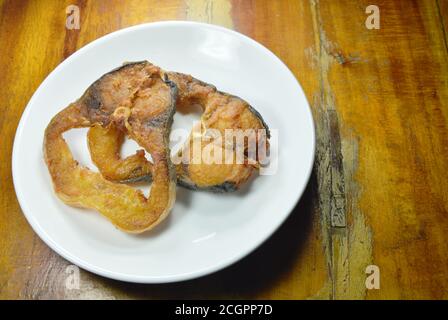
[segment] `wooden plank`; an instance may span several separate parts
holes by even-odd
[[[203,22],[210,23],[223,26],[229,28],[233,28],[233,20],[231,14],[232,3],[228,0],[218,0],[220,1],[212,0],[186,0],[185,5],[183,9],[183,13],[187,20]]]
[[[438,13],[442,31],[444,36],[444,42],[446,50],[448,51],[448,1],[446,0],[436,0],[437,11]]]
[[[50,2],[46,10],[42,10],[38,2],[12,1],[4,1],[1,7],[0,46],[2,50],[0,57],[0,84],[5,93],[1,103],[2,116],[0,122],[0,131],[5,139],[0,145],[2,157],[0,168],[0,173],[2,184],[0,238],[0,263],[2,272],[0,274],[0,297],[5,298],[16,298],[21,296],[21,292],[26,289],[33,267],[46,255],[51,255],[50,250],[43,246],[29,226],[22,214],[16,199],[12,183],[11,170],[11,152],[13,139],[17,125],[23,109],[34,91],[47,74],[60,62],[64,32],[55,33],[52,25],[45,22],[57,19],[53,6]],[[59,21],[64,24],[63,15]],[[52,39],[52,41],[44,41],[40,39]],[[34,254],[39,251],[39,258]]]
[[[448,278],[446,268],[448,264],[446,237],[448,220],[442,218],[447,210],[447,143],[447,109],[443,105],[447,97],[447,55],[435,1],[376,1],[381,13],[381,30],[369,30],[364,27],[365,9],[370,3],[366,1],[320,1],[317,6],[320,17],[321,32],[326,53],[329,57],[331,65],[326,74],[328,87],[324,88],[334,96],[330,101],[338,115],[346,186],[351,183],[354,192],[346,193],[348,201],[352,202],[348,212],[351,223],[341,242],[336,244],[344,256],[333,266],[342,272],[336,272],[335,298],[357,297],[365,275],[361,275],[366,264],[370,262],[379,266],[381,273],[381,289],[368,291],[368,298],[447,298]],[[362,228],[357,228],[357,220],[362,218]]]
[[[320,64],[315,57],[316,47],[320,45],[315,41],[316,31],[314,30],[313,9],[309,1],[233,1],[233,15],[236,29],[248,35],[266,46],[282,59],[293,72],[303,87],[312,106],[317,128],[318,142],[317,158],[324,157],[328,150],[330,136],[327,130],[322,128],[325,126],[321,113],[316,105],[321,96],[320,79]],[[288,273],[282,274],[282,281],[278,283],[276,289],[269,288],[264,292],[260,292],[260,297],[267,298],[301,299],[310,298],[328,298],[332,297],[331,270],[331,262],[328,247],[329,242],[326,215],[330,212],[323,213],[321,207],[326,205],[326,199],[318,198],[319,188],[323,180],[328,181],[323,170],[319,170],[317,165],[317,169],[313,175],[306,194],[303,198],[302,202],[308,203],[306,210],[297,207],[293,214],[303,215],[305,220],[294,226],[289,227],[298,229],[297,234],[304,234],[295,239],[279,231],[279,237],[284,237],[285,244],[291,241],[297,241],[301,250],[291,256],[292,265]]]

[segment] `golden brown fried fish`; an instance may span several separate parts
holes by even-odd
[[[66,203],[71,205],[96,209],[119,228],[127,232],[138,233],[154,227],[168,214],[175,200],[176,174],[169,157],[168,138],[174,112],[177,91],[175,85],[167,79],[161,70],[148,62],[137,62],[125,65],[103,76],[89,87],[81,98],[56,115],[49,124],[45,132],[44,151],[45,158],[53,183],[56,194]],[[111,126],[118,128],[140,144],[152,157],[152,185],[149,198],[145,198],[142,192],[129,186],[108,181],[99,174],[82,167],[74,160],[70,151],[62,136],[63,132],[78,127],[90,127],[94,125]]]
[[[178,91],[176,104],[178,109],[184,109],[198,104],[203,110],[200,127],[193,132],[176,158],[191,160],[176,164],[177,181],[179,185],[192,189],[210,190],[219,192],[234,191],[251,176],[254,168],[258,168],[261,159],[257,156],[253,157],[251,164],[245,149],[243,163],[224,163],[224,159],[220,164],[212,161],[193,161],[192,146],[195,139],[199,140],[201,151],[205,149],[209,143],[217,143],[213,138],[204,139],[204,135],[211,129],[218,130],[223,138],[227,129],[253,130],[257,135],[256,140],[258,146],[268,148],[269,129],[258,112],[242,99],[219,91],[214,86],[196,79],[189,75],[171,72],[167,72],[168,79],[177,85]],[[88,142],[92,159],[105,178],[112,181],[123,182],[141,179],[151,175],[153,165],[146,159],[142,150],[124,159],[120,159],[119,152],[125,133],[114,125],[107,127],[95,126],[90,129],[88,135]],[[227,146],[223,140],[218,148],[224,157]],[[202,158],[207,157],[205,152],[201,152]],[[235,151],[233,143],[230,147]],[[258,135],[259,131],[265,134]]]

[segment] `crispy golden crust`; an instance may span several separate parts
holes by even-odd
[[[202,151],[210,143],[214,143],[213,138],[205,143],[202,138],[207,130],[212,129],[218,130],[223,138],[226,129],[257,130],[263,129],[269,138],[269,130],[259,114],[248,104],[243,100],[237,97],[217,91],[215,87],[198,80],[189,75],[179,73],[169,72],[167,77],[178,87],[178,95],[176,103],[178,109],[188,108],[196,104],[201,106],[203,110],[200,127],[193,130],[189,139],[177,156],[179,158],[192,157],[191,151],[193,142],[198,138]],[[122,159],[117,155],[122,142],[122,133],[115,128],[96,126],[90,129],[88,139],[92,159],[104,176],[111,181],[125,182],[131,180],[137,180],[151,174],[151,163],[145,159],[144,154],[140,151],[129,157]],[[250,177],[254,169],[258,167],[259,159],[254,159],[254,164],[248,164],[247,156],[244,163],[218,164],[205,161],[184,161],[176,166],[177,180],[180,185],[193,189],[209,190],[225,192],[235,190]],[[222,155],[224,155],[226,147],[222,143]]]
[[[128,157],[123,161],[120,156],[120,150],[125,134],[122,130],[118,129],[116,126],[110,125],[104,128],[100,125],[93,125],[88,132],[88,144],[93,162],[101,169],[101,173],[107,180],[119,182],[126,181],[136,181],[151,174],[152,170],[152,163],[146,160],[144,150],[139,150],[133,155]]]
[[[107,74],[91,85],[80,99],[59,113],[52,119],[45,132],[44,149],[45,158],[53,183],[56,194],[66,203],[71,205],[95,209],[105,216],[117,227],[127,232],[138,233],[150,229],[159,223],[169,212],[174,202],[175,194],[176,176],[169,157],[168,138],[175,106],[176,94],[176,86],[165,80],[159,69],[147,62],[141,62],[126,65]],[[135,140],[151,154],[154,161],[152,173],[153,181],[149,198],[145,198],[142,192],[126,185],[111,182],[103,178],[101,174],[92,172],[86,168],[80,166],[74,159],[66,143],[62,137],[62,133],[75,127],[89,127],[94,125],[111,126],[119,128]]]

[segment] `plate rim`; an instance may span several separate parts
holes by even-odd
[[[316,128],[311,108],[307,97],[302,87],[294,74],[284,62],[265,46],[253,39],[237,31],[220,26],[201,22],[176,20],[159,21],[139,24],[120,29],[104,35],[86,44],[56,66],[45,78],[34,92],[23,111],[15,133],[11,158],[13,183],[17,199],[23,214],[33,230],[45,244],[65,259],[83,269],[101,276],[108,278],[132,283],[155,284],[179,282],[194,279],[205,276],[226,268],[241,260],[257,249],[269,239],[289,217],[303,195],[310,178],[314,164],[316,144]],[[165,276],[151,276],[131,275],[108,270],[98,267],[67,251],[52,239],[31,214],[32,210],[25,201],[22,194],[23,190],[18,187],[18,162],[17,157],[18,149],[17,145],[20,140],[24,130],[24,124],[30,113],[30,107],[39,93],[47,82],[55,75],[55,71],[61,68],[92,46],[97,45],[114,37],[140,29],[151,27],[175,26],[179,25],[213,29],[235,36],[240,37],[254,45],[269,55],[277,61],[296,83],[297,88],[305,99],[307,112],[311,126],[311,157],[308,166],[304,183],[299,186],[297,199],[292,204],[287,213],[277,221],[271,230],[261,237],[262,239],[256,245],[240,251],[233,258],[222,261],[212,266],[191,272]]]

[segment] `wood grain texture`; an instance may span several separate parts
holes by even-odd
[[[448,107],[448,48],[447,44],[448,0],[375,0],[381,14],[381,29],[369,31],[365,26],[365,8],[372,2],[363,0],[290,0],[279,1],[249,0],[89,1],[85,0],[47,1],[4,1],[0,3],[0,85],[5,93],[1,102],[0,132],[2,137],[0,171],[2,191],[0,207],[0,298],[51,299],[204,298],[347,299],[448,298]],[[18,205],[12,183],[10,159],[14,134],[26,103],[42,81],[59,63],[82,46],[110,32],[143,22],[178,19],[197,20],[233,28],[264,44],[285,62],[300,82],[311,104],[317,131],[317,151],[314,171],[304,196],[287,221],[263,246],[237,264],[210,276],[182,283],[163,285],[137,285],[110,280],[81,270],[81,289],[69,290],[65,284],[69,263],[50,250],[31,230]],[[365,267],[376,264],[381,270],[381,289],[367,291]],[[76,4],[81,12],[81,30],[67,30],[65,7]]]

